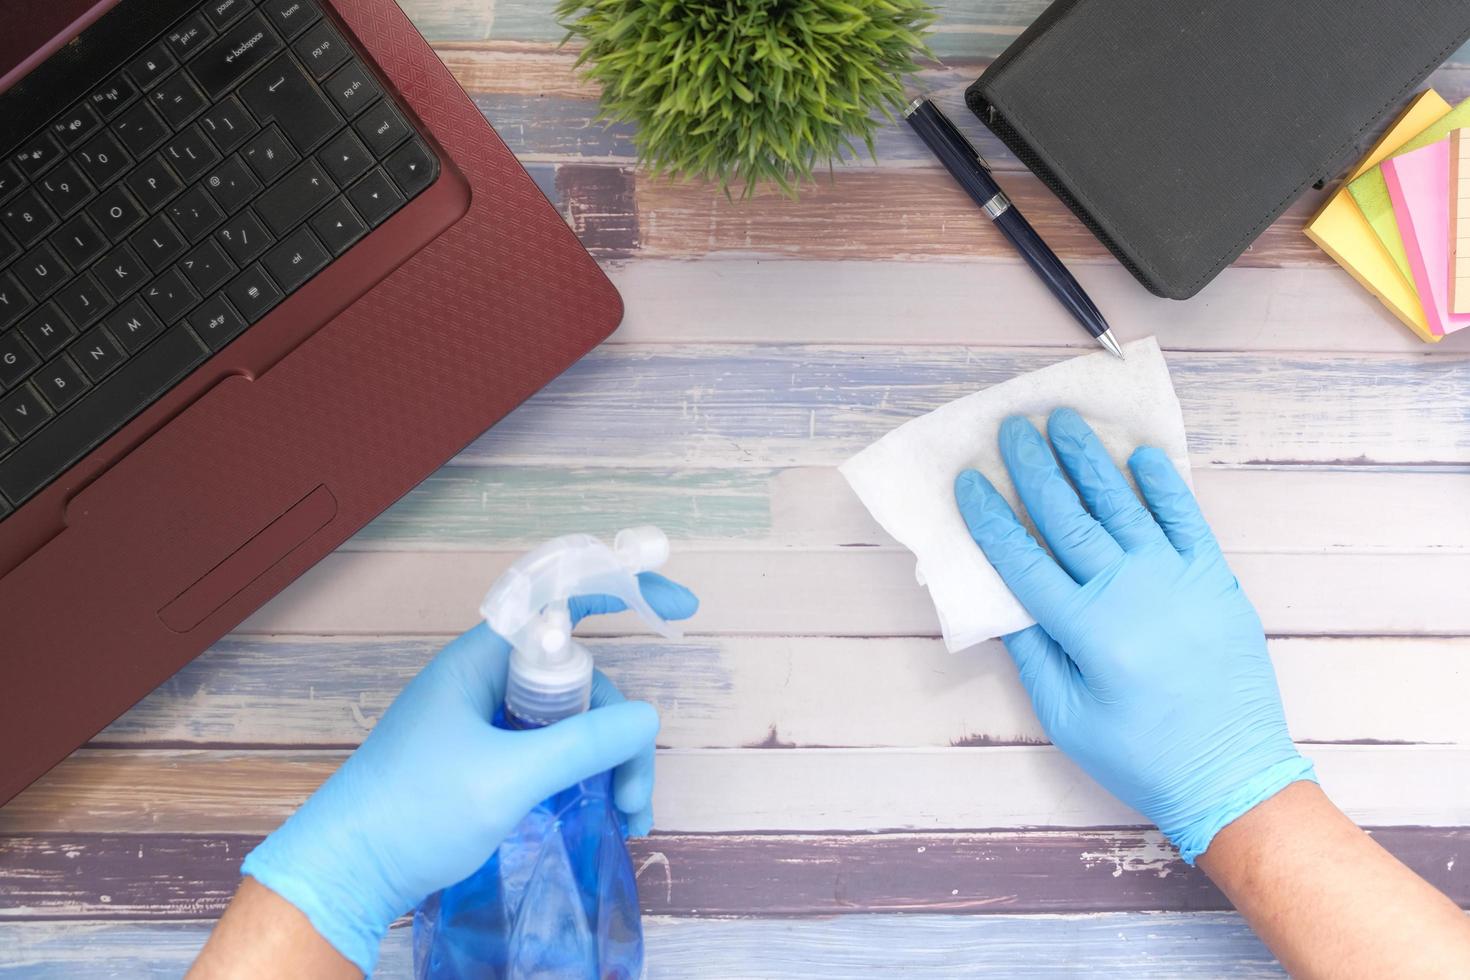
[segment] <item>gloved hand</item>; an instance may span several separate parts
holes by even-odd
[[[1288,732],[1261,622],[1227,564],[1189,489],[1163,453],[1147,446],[1135,450],[1128,464],[1149,508],[1144,508],[1091,429],[1074,410],[1060,408],[1048,419],[1049,436],[1071,482],[1064,477],[1046,441],[1025,418],[1009,417],[999,432],[1002,455],[1023,503],[1053,555],[1043,551],[985,477],[967,470],[956,478],[956,500],[973,537],[1002,578],[1038,624],[1004,638],[1043,726],[1053,742],[1109,791],[1159,826],[1191,865],[1222,828],[1293,781],[1315,779],[1311,763],[1298,754]]]
[[[657,712],[645,702],[628,702],[604,676],[596,674],[590,711],[534,731],[505,731],[490,724],[503,699],[510,647],[483,623],[448,644],[401,693],[353,755],[287,821],[248,855],[241,870],[300,909],[327,942],[369,974],[389,924],[435,891],[464,879],[485,863],[505,836],[540,800],[614,766],[614,804],[629,817],[630,833],[650,831]],[[697,598],[682,586],[654,573],[639,575],[643,596],[665,620],[686,619],[697,610]],[[593,595],[569,603],[574,623],[586,615],[622,611],[621,600]]]

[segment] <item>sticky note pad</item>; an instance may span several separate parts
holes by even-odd
[[[1306,226],[1304,233],[1377,298],[1422,340],[1433,342],[1441,338],[1431,332],[1414,284],[1398,268],[1344,185],[1333,194]],[[1364,174],[1448,112],[1451,107],[1437,92],[1429,90],[1416,97],[1357,166],[1348,176],[1349,181]]]
[[[1450,313],[1455,314],[1470,314],[1470,128],[1457,130],[1451,135],[1450,232]]]
[[[1349,189],[1375,233],[1383,243],[1406,279],[1412,279],[1412,273],[1393,211],[1381,166],[1368,171],[1349,183]],[[1467,99],[1405,144],[1395,155],[1416,150],[1446,139],[1453,130],[1470,126],[1470,99]]]
[[[1450,146],[1447,138],[1423,148],[1385,160],[1382,168],[1408,259],[1431,331],[1443,335],[1470,324],[1470,315],[1452,316],[1448,304],[1449,268],[1449,194]]]

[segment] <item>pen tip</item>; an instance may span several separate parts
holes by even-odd
[[[1121,347],[1113,336],[1110,330],[1105,330],[1096,337],[1100,344],[1111,353],[1120,360],[1125,360],[1125,356]]]

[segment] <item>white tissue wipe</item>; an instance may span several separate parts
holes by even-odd
[[[1127,457],[1141,444],[1163,449],[1186,481],[1191,482],[1185,431],[1178,400],[1156,339],[1149,338],[1125,345],[1125,361],[1105,352],[1077,357],[1010,380],[954,401],[900,426],[843,464],[840,471],[881,526],[917,557],[916,578],[930,590],[948,651],[954,652],[1034,624],[971,538],[954,499],[953,482],[962,469],[976,468],[986,476],[1025,520],[1025,515],[1000,455],[997,435],[1002,421],[1013,413],[1028,417],[1045,435],[1047,415],[1058,407],[1072,407],[1088,422],[1125,475]]]

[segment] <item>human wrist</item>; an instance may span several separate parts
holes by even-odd
[[[1183,859],[1191,865],[1211,847],[1212,843],[1223,830],[1291,785],[1301,782],[1315,784],[1317,780],[1313,764],[1294,750],[1212,797],[1201,795],[1200,799],[1209,801],[1195,811],[1178,818],[1155,821],[1179,850]]]

